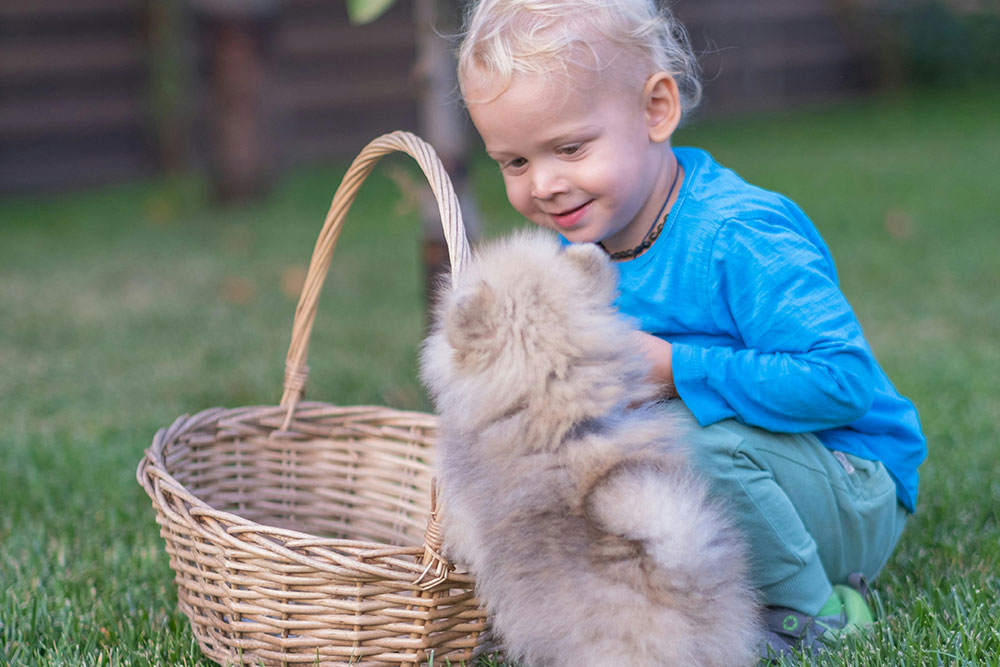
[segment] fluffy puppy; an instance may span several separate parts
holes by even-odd
[[[705,483],[693,473],[683,447],[683,432],[693,421],[679,402],[657,403],[631,329],[613,307],[618,274],[597,246],[562,247],[556,239],[538,231],[520,234],[486,247],[477,255],[457,286],[442,293],[433,329],[422,349],[422,377],[431,393],[441,420],[439,462],[446,555],[469,569],[509,655],[532,667],[711,665],[723,667],[755,663],[758,610],[747,582],[742,543],[720,509],[708,500]]]

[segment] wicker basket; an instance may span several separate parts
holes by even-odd
[[[152,500],[178,588],[178,602],[205,654],[221,664],[414,665],[429,661],[458,663],[472,658],[486,628],[485,614],[474,597],[471,577],[455,572],[439,555],[440,543],[431,470],[436,422],[434,416],[379,407],[342,407],[301,400],[307,375],[306,354],[319,294],[346,211],[379,157],[394,151],[406,152],[419,163],[437,198],[455,275],[470,256],[457,201],[448,177],[430,146],[411,134],[398,132],[375,139],[354,161],[337,191],[315,249],[295,316],[280,406],[215,409],[180,418],[158,433],[137,470],[137,478]]]

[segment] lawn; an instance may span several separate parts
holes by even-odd
[[[211,407],[277,403],[298,283],[342,168],[313,168],[288,174],[265,202],[222,211],[208,206],[203,186],[191,179],[132,184],[88,192],[0,201],[0,488],[0,665],[207,665],[176,607],[172,579],[147,497],[135,482],[134,469],[156,430],[179,415]],[[681,131],[675,143],[700,145],[753,182],[790,194],[812,217],[834,251],[843,284],[876,353],[899,389],[917,403],[930,444],[930,456],[922,471],[919,509],[876,588],[881,621],[871,634],[818,661],[821,665],[1000,665],[1000,380],[1000,226],[996,218],[1000,205],[1000,89],[885,95],[832,108],[701,122]],[[400,193],[408,167],[377,171],[362,190],[337,249],[311,345],[310,398],[345,404],[377,403],[408,409],[428,408],[416,377],[416,348],[423,326],[417,216]],[[492,165],[480,159],[473,170],[490,235],[516,224]]]

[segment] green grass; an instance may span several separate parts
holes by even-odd
[[[178,415],[217,405],[276,404],[295,302],[281,283],[305,267],[341,169],[310,169],[287,176],[266,203],[222,212],[206,206],[203,189],[194,181],[151,182],[65,195],[0,201],[0,500],[0,665],[207,665],[176,607],[172,578],[147,498],[135,481],[134,468],[155,431]],[[823,665],[998,665],[1000,602],[1000,299],[995,291],[1000,271],[997,175],[1000,171],[1000,90],[961,93],[927,92],[855,102],[838,108],[699,123],[678,133],[677,145],[700,145],[753,182],[790,194],[811,215],[833,249],[844,286],[883,365],[902,392],[917,402],[930,443],[930,458],[922,470],[920,506],[876,589],[881,621],[873,632],[816,662]],[[364,187],[337,249],[311,345],[310,397],[331,402],[427,409],[416,375],[416,349],[424,322],[416,214],[395,212],[398,188],[380,171]],[[474,170],[490,234],[515,224],[494,169],[484,160]]]

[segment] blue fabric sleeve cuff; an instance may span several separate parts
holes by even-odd
[[[674,385],[678,395],[695,417],[699,424],[704,427],[722,420],[735,417],[735,413],[707,384],[708,375],[704,363],[705,348],[681,343],[672,343],[671,361]]]

